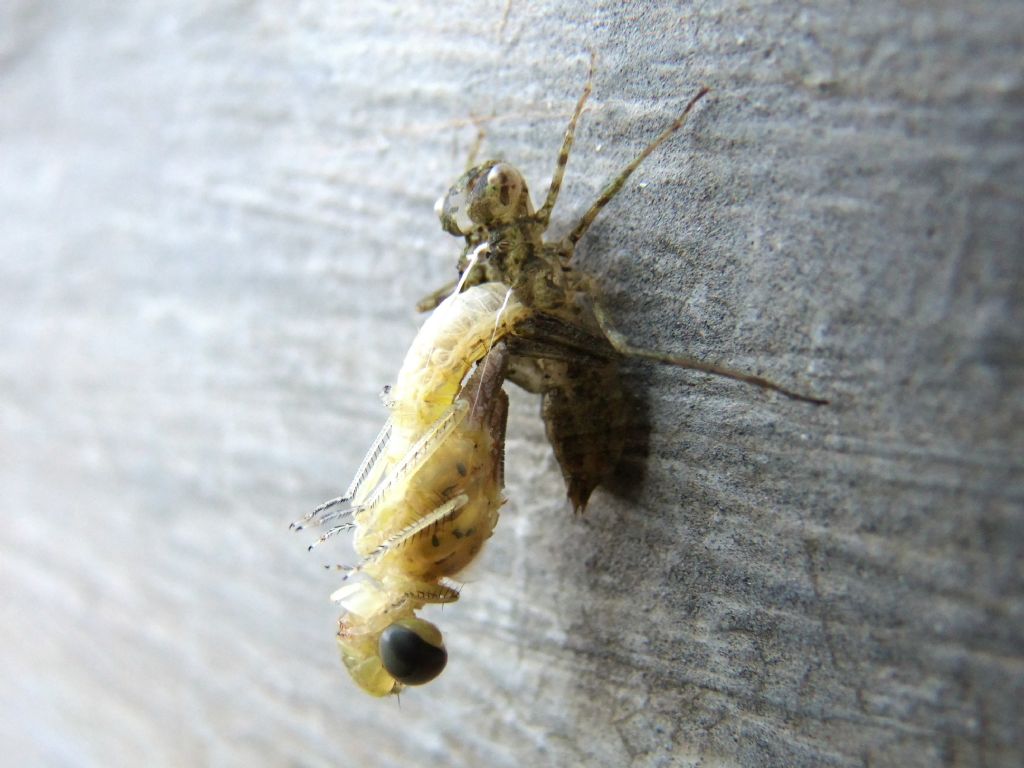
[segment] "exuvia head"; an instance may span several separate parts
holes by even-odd
[[[494,226],[510,223],[533,214],[533,208],[525,182],[519,171],[509,164],[502,161],[491,160],[468,170],[434,206],[445,231],[456,236],[467,236],[478,230],[484,230]]]

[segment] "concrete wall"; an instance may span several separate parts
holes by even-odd
[[[78,2],[7,0],[0,8],[0,549],[0,760],[13,765],[711,766],[1020,765],[1024,758],[1024,552],[1024,354],[1024,5],[1016,2],[704,3],[468,2]],[[452,660],[439,681],[391,701],[369,700],[352,687],[335,654],[332,562],[352,562],[345,541],[310,556],[286,523],[343,487],[385,415],[376,393],[393,377],[418,324],[414,301],[451,277],[458,244],[438,229],[431,204],[461,168],[479,123],[487,130],[483,153],[513,160],[542,194],[566,120],[583,85],[590,49],[600,63],[553,231],[564,232],[617,171],[705,84],[714,89],[686,130],[647,163],[582,243],[578,263],[598,278],[615,321],[633,340],[754,370],[833,400],[822,409],[682,371],[634,364],[628,378],[640,404],[614,493],[599,491],[581,520],[569,513],[533,397],[514,391],[508,446],[508,502],[496,534],[458,603],[440,613]]]

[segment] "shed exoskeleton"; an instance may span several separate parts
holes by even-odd
[[[577,512],[584,508],[593,489],[614,469],[623,446],[621,427],[627,419],[627,406],[619,369],[623,358],[641,358],[741,381],[805,402],[821,405],[827,401],[798,393],[762,377],[703,360],[637,347],[611,328],[601,308],[599,291],[593,280],[570,264],[576,245],[605,206],[612,200],[638,166],[660,145],[685,124],[693,108],[710,90],[702,87],[676,119],[639,153],[606,187],[565,238],[554,241],[543,240],[558,196],[579,120],[592,87],[590,77],[567,127],[544,205],[535,210],[523,174],[504,160],[490,160],[469,168],[434,206],[444,230],[466,241],[458,263],[459,286],[496,282],[509,286],[520,303],[529,310],[510,339],[509,380],[543,397],[542,410],[548,436],[565,479],[570,500]],[[433,308],[452,288],[448,285],[418,303],[421,312]]]

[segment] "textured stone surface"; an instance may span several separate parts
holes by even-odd
[[[1021,765],[1024,682],[1024,437],[1024,150],[1024,6],[1014,2],[710,3],[449,2],[445,3],[191,2],[84,3],[10,0],[0,8],[0,481],[6,523],[0,529],[0,746],[11,765],[794,765]],[[453,658],[442,679],[395,702],[368,700],[353,689],[336,659],[329,594],[338,580],[318,565],[349,559],[344,543],[310,556],[286,522],[344,485],[384,416],[376,393],[394,374],[417,325],[413,302],[450,276],[458,246],[438,229],[430,206],[462,165],[478,121],[487,129],[485,152],[517,162],[540,194],[593,48],[600,65],[554,228],[564,232],[601,187],[705,83],[715,88],[686,131],[651,159],[583,242],[579,262],[606,285],[609,310],[631,338],[744,366],[834,400],[818,410],[734,384],[672,370],[632,365],[630,380],[645,403],[614,493],[598,491],[585,518],[570,516],[532,397],[514,392],[508,451],[510,504],[461,601],[439,617]]]

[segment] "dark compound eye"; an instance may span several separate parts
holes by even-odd
[[[419,619],[406,619],[391,625],[382,632],[379,641],[379,650],[381,661],[386,671],[399,682],[408,685],[418,685],[428,682],[438,676],[443,670],[447,661],[447,655],[440,632],[433,624]]]

